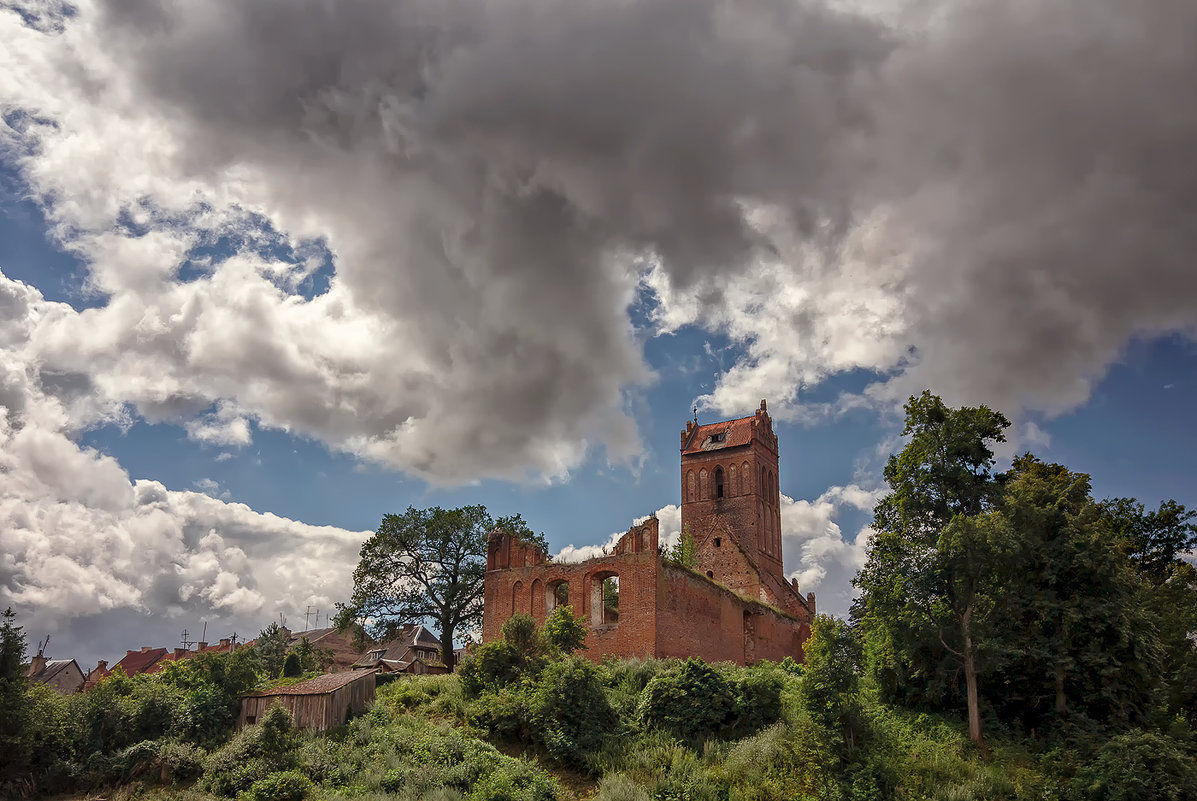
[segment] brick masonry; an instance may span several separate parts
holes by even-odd
[[[678,657],[699,656],[707,660],[749,664],[762,660],[779,661],[788,655],[800,660],[815,610],[814,594],[800,595],[796,582],[785,581],[781,557],[780,499],[777,481],[777,442],[764,401],[753,417],[700,426],[689,422],[681,437],[682,527],[695,538],[699,563],[693,571],[664,560],[659,543],[659,523],[654,517],[626,532],[611,554],[574,564],[552,563],[545,553],[502,531],[494,531],[489,539],[482,640],[499,639],[502,625],[514,612],[528,612],[541,624],[555,604],[568,602],[589,626],[585,655],[597,661],[606,656]],[[603,608],[603,581],[611,576],[618,579],[618,615]]]

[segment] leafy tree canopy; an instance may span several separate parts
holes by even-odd
[[[459,629],[480,625],[488,534],[499,527],[528,543],[548,551],[544,537],[531,531],[520,515],[493,518],[482,505],[453,509],[409,507],[402,515],[386,514],[374,535],[362,546],[359,564],[354,573],[354,590],[350,602],[339,606],[339,625],[360,621],[377,636],[398,625],[433,620],[438,628],[444,664],[453,668],[453,638]]]

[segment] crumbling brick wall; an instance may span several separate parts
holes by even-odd
[[[531,614],[541,625],[556,603],[566,602],[588,623],[587,656],[598,661],[607,655],[675,657],[700,656],[708,660],[746,664],[761,660],[801,659],[815,609],[813,593],[802,597],[795,582],[786,581],[781,560],[780,497],[777,479],[778,447],[764,400],[754,416],[700,426],[690,421],[681,436],[682,526],[696,541],[698,563],[694,571],[668,562],[660,553],[658,520],[651,518],[622,536],[611,553],[577,564],[552,563],[546,554],[503,532],[492,533],[488,549],[483,630],[484,642],[500,638],[502,623],[517,611]],[[618,620],[603,612],[602,581],[611,575],[619,578]]]
[[[700,574],[668,562],[659,552],[659,522],[652,517],[640,526],[634,527],[621,539],[612,553],[576,564],[560,564],[522,556],[525,546],[502,532],[492,535],[491,553],[519,553],[518,567],[494,567],[486,573],[483,641],[499,639],[503,622],[514,612],[528,612],[541,625],[557,598],[556,585],[567,584],[570,604],[588,627],[585,655],[597,662],[609,655],[628,657],[676,657],[699,656],[707,660],[747,664],[764,659],[779,661],[788,656],[800,659],[809,623],[744,597]],[[602,621],[601,579],[610,575],[619,576],[619,615],[616,623]]]

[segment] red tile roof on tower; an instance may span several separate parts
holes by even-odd
[[[692,433],[682,453],[689,454],[747,445],[752,442],[753,423],[756,415],[742,418],[697,426]]]

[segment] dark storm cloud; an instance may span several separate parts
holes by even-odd
[[[919,360],[875,394],[896,396],[927,383],[958,397],[1060,409],[1079,402],[1129,336],[1194,325],[1197,168],[1188,153],[1197,137],[1197,9],[1178,0],[952,3],[919,17],[890,10],[891,29],[865,15],[804,2],[400,2],[267,2],[111,3],[107,19],[150,101],[183,114],[189,167],[205,173],[244,159],[264,167],[282,205],[354,198],[341,211],[323,209],[340,251],[342,275],[358,295],[397,315],[444,314],[444,325],[423,319],[424,350],[445,370],[454,362],[478,366],[480,385],[511,414],[511,432],[609,397],[612,384],[635,379],[637,356],[625,338],[626,275],[607,264],[611,255],[657,255],[677,287],[701,286],[706,305],[719,307],[721,285],[773,246],[746,218],[746,207],[780,208],[798,236],[828,245],[824,270],[835,272],[838,235],[879,211],[911,244],[900,315]],[[793,338],[817,338],[820,313],[793,315],[816,323]],[[526,374],[518,386],[497,378],[508,368]]]

